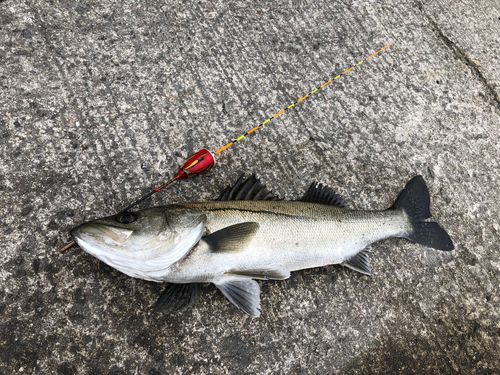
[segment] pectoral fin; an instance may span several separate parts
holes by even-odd
[[[369,254],[371,251],[371,246],[368,246],[347,261],[342,263],[342,265],[369,276],[372,276],[372,273],[369,258]]]
[[[153,310],[157,312],[161,312],[165,314],[172,314],[177,312],[184,311],[194,304],[197,301],[199,293],[199,285],[194,283],[188,284],[171,284],[167,287],[153,307]]]
[[[246,222],[229,226],[213,233],[203,238],[203,239],[209,246],[212,252],[216,252],[235,253],[244,250],[259,228],[259,224],[255,222]]]
[[[251,279],[239,279],[237,280],[232,280],[216,284],[217,288],[221,290],[224,295],[237,307],[246,313],[255,317],[260,317],[260,288],[257,282]]]

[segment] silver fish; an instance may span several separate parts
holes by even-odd
[[[391,208],[381,211],[360,211],[346,209],[337,195],[328,187],[314,182],[300,201],[281,201],[253,176],[245,180],[243,175],[233,187],[228,187],[216,201],[201,203],[183,203],[123,213],[85,223],[73,229],[70,234],[82,249],[114,268],[130,276],[152,281],[171,283],[155,305],[155,310],[170,313],[184,310],[197,299],[199,283],[213,283],[232,303],[245,312],[256,317],[260,316],[260,288],[255,279],[287,279],[292,271],[334,264],[341,264],[364,274],[371,275],[369,260],[370,245],[374,242],[391,237],[402,237],[429,247],[446,251],[453,250],[453,244],[449,236],[437,223],[424,221],[430,217],[430,199],[427,187],[421,175],[414,177],[407,185]]]

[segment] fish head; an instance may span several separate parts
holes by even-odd
[[[166,206],[131,212],[127,212],[87,222],[72,229],[70,233],[74,240],[83,250],[116,269],[130,276],[155,281],[161,281],[158,277],[161,272],[166,270],[169,266],[183,258],[200,239],[205,229],[206,215],[189,209],[172,206]]]

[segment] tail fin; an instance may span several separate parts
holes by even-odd
[[[440,227],[436,222],[424,222],[423,220],[430,218],[432,216],[430,212],[430,198],[428,189],[422,176],[417,176],[408,182],[406,186],[392,207],[394,209],[401,209],[406,212],[412,225],[412,232],[401,236],[407,239],[435,249],[449,251],[454,249],[452,241],[446,231]]]

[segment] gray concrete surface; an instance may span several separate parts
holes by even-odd
[[[0,239],[0,373],[117,374],[305,374],[432,373],[500,374],[499,246],[500,74],[500,5],[497,0],[467,1],[287,1],[271,2],[37,1],[0,0]],[[448,254],[396,239],[376,243],[372,257],[373,279],[336,266],[297,272],[284,282],[262,282],[262,317],[254,320],[238,311],[212,286],[205,287],[199,304],[187,314],[165,317],[149,311],[164,286],[126,277],[76,248],[58,256],[55,251],[69,240],[68,231],[78,223],[113,213],[170,177],[186,158],[204,146],[214,151],[314,88],[391,42],[395,45],[217,158],[218,167],[203,177],[178,183],[141,207],[180,201],[211,199],[243,172],[257,172],[263,182],[286,199],[297,198],[313,179],[329,184],[355,209],[388,208],[411,176],[422,173],[430,188],[434,217],[451,234],[457,249]]]

